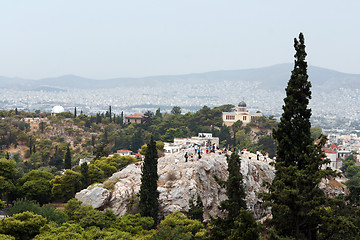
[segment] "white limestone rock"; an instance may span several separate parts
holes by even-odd
[[[75,198],[83,202],[84,205],[90,205],[94,208],[100,208],[107,204],[110,198],[111,192],[107,189],[103,188],[103,184],[96,184],[92,186],[77,193],[76,192]]]
[[[206,154],[198,161],[196,156],[193,161],[185,162],[184,151],[166,155],[158,159],[158,174],[159,176],[158,185],[160,208],[160,216],[165,216],[177,210],[182,211],[188,210],[190,198],[196,199],[198,194],[202,200],[204,207],[204,218],[209,220],[209,215],[214,217],[219,216],[223,216],[223,214],[218,208],[220,202],[226,199],[225,189],[220,186],[216,181],[214,176],[222,180],[226,180],[228,176],[226,158],[224,154],[214,153]],[[125,214],[127,210],[128,204],[133,203],[135,196],[139,193],[141,182],[141,166],[131,164],[124,169],[114,174],[110,179],[116,182],[108,201],[101,198],[93,198],[91,194],[77,194],[77,198],[87,204],[110,209],[120,216]],[[246,193],[246,199],[247,205],[257,219],[261,219],[270,213],[270,209],[264,209],[262,206],[262,201],[259,197],[259,193],[266,191],[264,182],[271,182],[275,175],[275,169],[267,162],[256,160],[256,155],[251,153],[241,154],[241,171],[243,175],[243,180]],[[331,195],[341,193],[343,184],[335,186],[337,187]],[[175,159],[180,160],[175,163]],[[85,198],[91,198],[89,201]]]

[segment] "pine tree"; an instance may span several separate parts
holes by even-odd
[[[122,110],[120,117],[120,125],[123,126],[124,126],[124,115]]]
[[[78,117],[77,116],[77,110],[75,106],[74,111],[74,118]]]
[[[88,164],[85,162],[81,164],[81,178],[82,188],[85,188],[90,185],[90,181],[89,172]]]
[[[226,190],[226,194],[228,198],[227,200],[221,202],[220,207],[221,210],[227,210],[228,214],[227,218],[232,221],[239,215],[240,209],[247,209],[245,198],[246,196],[243,184],[243,177],[240,171],[240,159],[237,153],[233,152],[230,157],[227,155],[228,169],[229,176],[225,184]]]
[[[152,217],[156,225],[158,218],[159,201],[158,203],[159,193],[157,190],[157,182],[158,178],[157,169],[157,163],[158,157],[157,153],[156,144],[152,136],[146,150],[142,174],[141,178],[140,195],[140,199],[139,206],[140,214],[145,217]]]
[[[210,234],[210,238],[216,240],[231,239],[241,239],[254,240],[258,239],[258,227],[254,218],[250,212],[247,209],[245,198],[246,196],[243,184],[243,177],[240,171],[240,158],[237,153],[233,152],[231,156],[227,156],[228,170],[229,175],[227,181],[225,182],[226,192],[228,199],[220,203],[220,210],[226,210],[228,215],[225,219],[218,218],[213,220],[213,224],[215,225]]]
[[[203,217],[204,211],[203,207],[203,203],[199,195],[197,195],[197,199],[195,205],[194,202],[194,198],[190,199],[189,202],[189,209],[186,213],[187,217],[192,218],[190,219],[198,220],[201,222],[205,221],[204,220]]]
[[[269,194],[264,194],[264,198],[272,207],[272,212],[273,216],[272,223],[280,235],[285,236],[293,237],[297,239],[317,239],[317,229],[320,223],[320,211],[326,199],[324,193],[317,187],[323,176],[335,174],[330,170],[322,170],[321,166],[328,161],[321,149],[326,140],[323,137],[320,144],[315,145],[310,132],[311,125],[310,121],[311,109],[307,108],[311,94],[310,88],[312,84],[308,81],[307,68],[307,64],[305,60],[306,55],[304,41],[304,36],[300,32],[299,40],[295,39],[294,46],[296,51],[295,58],[295,65],[286,90],[286,96],[284,100],[283,113],[277,130],[273,132],[274,138],[278,143],[276,164],[275,162],[276,175],[269,189]]]
[[[71,155],[70,148],[68,145],[65,155],[64,164],[64,168],[67,169],[71,169]]]
[[[155,118],[162,118],[162,115],[159,107],[156,111],[155,116]]]

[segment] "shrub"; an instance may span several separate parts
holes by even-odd
[[[12,236],[18,239],[26,240],[31,239],[40,232],[40,228],[46,224],[46,218],[28,211],[26,212],[16,214],[11,217],[6,218],[0,221],[0,233],[7,234]]]
[[[47,222],[53,221],[54,222],[58,224],[61,224],[67,221],[67,217],[65,213],[62,211],[51,206],[46,206],[40,207],[38,203],[36,201],[32,201],[25,199],[18,199],[12,208],[10,208],[8,215],[11,216],[28,211],[46,218]]]

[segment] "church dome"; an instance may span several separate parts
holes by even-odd
[[[61,113],[64,112],[64,108],[61,106],[58,105],[53,107],[51,112],[57,114],[57,113]]]
[[[241,101],[238,105],[238,107],[246,107],[247,106],[245,102],[243,101]]]

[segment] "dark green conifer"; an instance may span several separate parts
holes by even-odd
[[[78,117],[77,116],[77,108],[75,106],[74,111],[74,118]]]
[[[112,122],[112,113],[111,106],[109,106],[109,114],[110,122]]]
[[[159,107],[156,111],[155,116],[155,118],[162,118],[162,115]]]
[[[70,148],[68,145],[65,155],[64,164],[64,168],[67,169],[71,169],[71,155]]]
[[[311,125],[310,121],[311,111],[308,107],[309,101],[311,94],[310,88],[312,84],[308,81],[307,68],[307,64],[305,60],[306,55],[304,41],[304,36],[300,32],[298,40],[294,39],[294,46],[296,51],[295,58],[295,65],[286,90],[286,96],[284,100],[283,113],[277,130],[274,130],[273,134],[278,143],[276,163],[275,164],[276,174],[275,178],[270,186],[270,194],[264,194],[264,198],[272,207],[272,212],[273,216],[272,223],[281,236],[293,237],[297,239],[317,239],[317,230],[320,223],[320,211],[326,199],[324,194],[318,187],[322,177],[333,174],[332,170],[322,170],[321,166],[327,162],[321,148],[326,141],[323,137],[320,144],[315,145],[310,132]]]
[[[158,219],[158,214],[159,204],[158,200],[159,196],[159,192],[157,190],[157,180],[158,182],[157,165],[158,156],[157,154],[156,143],[152,136],[151,139],[147,146],[145,157],[143,165],[143,169],[141,178],[140,195],[140,199],[139,206],[140,214],[145,217],[152,217],[156,225]]]
[[[85,162],[81,164],[81,178],[82,188],[85,188],[90,185],[90,181],[89,172],[88,164]]]
[[[243,184],[243,177],[240,171],[240,158],[237,153],[233,152],[231,156],[227,156],[228,168],[229,176],[226,182],[225,181],[226,193],[228,199],[220,203],[220,210],[227,210],[227,217],[223,219],[219,218],[213,220],[213,224],[215,225],[210,234],[210,238],[216,240],[231,239],[238,239],[257,240],[259,236],[257,223],[251,213],[247,209],[245,198],[246,196]]]
[[[239,215],[240,209],[247,209],[245,198],[246,196],[243,184],[243,177],[240,171],[240,159],[237,153],[233,152],[230,157],[227,155],[228,169],[229,176],[225,184],[226,190],[226,194],[228,198],[227,200],[221,202],[220,207],[221,210],[226,210],[228,213],[228,219],[232,221]]]
[[[123,126],[124,124],[124,115],[122,110],[120,117],[120,125]]]
[[[199,195],[197,195],[197,199],[194,205],[194,198],[190,199],[189,202],[189,209],[186,213],[186,215],[190,218],[196,220],[200,220],[198,221],[202,222],[204,221],[203,216],[204,212],[203,205],[202,201]]]

